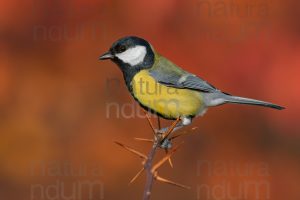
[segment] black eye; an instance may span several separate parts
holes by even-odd
[[[121,53],[125,51],[126,51],[126,46],[122,45],[120,45],[116,47],[116,51],[117,53]]]

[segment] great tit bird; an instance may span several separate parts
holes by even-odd
[[[100,56],[100,60],[110,59],[120,68],[123,74],[126,85],[133,98],[145,109],[152,112],[165,119],[173,120],[180,119],[180,123],[176,127],[177,129],[191,123],[193,118],[197,116],[202,116],[206,111],[210,107],[216,106],[228,103],[239,104],[244,104],[262,106],[280,110],[285,108],[278,105],[258,100],[230,95],[230,94],[223,92],[199,77],[186,71],[179,67],[163,56],[156,52],[149,42],[141,38],[133,36],[129,36],[120,39],[113,43],[109,51]],[[160,130],[163,132],[167,128]]]

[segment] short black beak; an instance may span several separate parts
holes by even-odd
[[[99,57],[99,61],[100,60],[110,59],[114,57],[110,52],[107,52],[105,53]]]

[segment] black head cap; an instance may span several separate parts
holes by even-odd
[[[152,65],[154,60],[154,53],[152,48],[150,44],[145,40],[141,38],[134,36],[129,36],[120,39],[113,43],[111,47],[108,52],[107,52],[101,56],[100,57],[101,60],[108,59],[110,59],[116,63],[122,68],[126,67],[126,65],[134,66],[138,66],[144,68],[147,66]],[[131,62],[125,59],[130,59],[131,54],[129,53],[132,53],[133,58],[133,62]],[[141,58],[143,60],[137,60]],[[141,62],[136,62],[139,61]]]

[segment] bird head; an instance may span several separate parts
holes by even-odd
[[[130,37],[125,37],[120,39],[113,43],[109,51],[100,56],[99,59],[102,60],[109,59],[116,63],[122,70],[126,70],[126,68],[137,68],[141,69],[150,68],[154,62],[154,51],[150,44],[145,40],[141,38],[134,36],[128,36]]]

